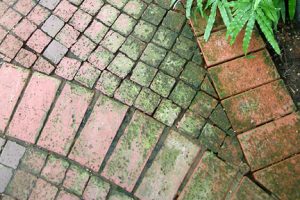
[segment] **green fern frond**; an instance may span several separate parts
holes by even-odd
[[[244,37],[243,40],[243,50],[246,55],[247,53],[251,39],[252,34],[254,26],[256,19],[256,17],[255,12],[252,12],[250,17],[247,23],[247,24]]]
[[[230,23],[230,20],[224,4],[221,2],[218,4],[218,8],[220,12],[221,16],[226,27],[228,27]]]
[[[207,41],[208,41],[209,37],[213,27],[215,21],[217,9],[218,3],[220,1],[216,0],[212,5],[211,10],[211,12],[207,22],[207,24],[204,35],[204,40]]]
[[[186,3],[186,16],[189,20],[191,16],[191,12],[193,1],[193,0],[187,0]]]
[[[227,31],[231,31],[227,34],[231,37],[230,39],[230,43],[231,45],[235,42],[236,38],[245,25],[249,19],[251,12],[250,14],[249,9],[246,13],[245,11],[241,18],[240,19],[239,15],[235,16],[230,25],[233,27],[229,30]]]
[[[197,0],[197,9],[200,13],[202,17],[204,17],[203,8],[203,0]]]
[[[296,0],[289,0],[288,3],[289,15],[291,20],[294,19],[296,8]]]

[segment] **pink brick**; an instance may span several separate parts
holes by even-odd
[[[57,192],[58,192],[58,189],[54,186],[53,186],[49,183],[48,183],[42,179],[38,179],[35,186],[32,191],[30,196],[28,200],[54,200]]]
[[[63,184],[64,187],[74,193],[81,196],[83,192],[87,182],[89,178],[89,176],[88,172],[84,169],[75,165],[71,165],[68,170],[65,178]]]
[[[33,67],[33,69],[46,74],[49,75],[55,68],[55,67],[42,57],[39,57],[37,61],[35,63]]]
[[[30,143],[35,143],[37,137],[42,128],[44,122],[51,105],[53,101],[60,83],[61,82],[57,79],[43,75],[39,73],[34,73],[27,87],[20,103],[13,118],[7,131],[7,135],[11,136]]]
[[[99,11],[101,7],[104,3],[102,0],[84,0],[84,2],[80,5],[81,9],[92,15],[94,15]]]
[[[5,37],[7,35],[7,31],[5,30],[1,27],[0,28],[0,44],[1,42]]]
[[[10,8],[0,17],[0,25],[1,25],[7,29],[10,30],[21,20],[22,16],[18,13],[17,12]]]
[[[59,5],[58,5],[54,11],[54,14],[59,17],[64,21],[67,22],[72,16],[77,9],[77,8],[66,0],[62,0],[64,1],[61,1]]]
[[[108,29],[105,25],[100,22],[96,20],[94,20],[87,30],[83,33],[96,43],[98,43],[102,40],[106,33],[107,33]]]
[[[8,57],[8,58],[13,59],[22,46],[23,44],[23,42],[19,40],[15,37],[14,36],[9,34],[6,37],[0,46],[0,53],[2,53]]]
[[[28,19],[37,25],[39,25],[47,19],[50,14],[50,13],[47,9],[43,7],[38,4],[29,14],[27,17]]]
[[[45,126],[38,142],[38,145],[47,149],[63,155],[67,154],[70,148],[76,133],[82,120],[85,113],[94,93],[84,88],[74,84],[67,83],[64,88],[58,99],[52,112],[49,117],[48,121]]]
[[[92,176],[89,180],[89,181],[84,191],[83,195],[83,199],[90,200],[97,200],[106,199],[106,197],[108,194],[110,187],[109,183],[107,183],[101,179],[95,176]]]
[[[58,41],[62,44],[68,48],[70,48],[76,41],[80,34],[80,32],[76,30],[71,26],[67,24],[63,27],[63,28],[58,34],[56,37],[57,41]]]
[[[59,195],[57,196],[56,200],[80,200],[80,198],[74,195],[64,191],[60,191]]]
[[[92,17],[90,15],[79,9],[80,10],[77,10],[71,19],[69,23],[76,29],[81,32],[83,32],[88,25],[92,19]]]
[[[30,68],[33,64],[37,58],[37,56],[33,53],[27,50],[22,48],[17,55],[15,59],[15,61],[22,65],[23,66],[27,68]]]
[[[57,75],[62,77],[68,80],[72,80],[74,77],[79,68],[81,63],[75,59],[70,58],[66,57],[64,57],[57,67],[57,68],[55,72]]]
[[[0,69],[0,106],[0,119],[0,132],[4,132],[4,130],[6,127],[10,117],[19,97],[27,79],[29,75],[29,71],[19,67],[9,64],[4,63]]]
[[[2,16],[9,7],[8,5],[3,2],[0,2],[0,18]]]
[[[93,50],[96,46],[91,40],[86,37],[87,36],[82,35],[79,40],[75,43],[71,49],[71,52],[75,55],[80,59],[82,60],[86,60],[89,56]]]
[[[90,117],[76,142],[69,156],[70,159],[74,160],[83,165],[95,171],[98,171],[107,152],[122,122],[128,108],[128,107],[110,99],[110,98],[101,95],[98,100],[96,104]],[[110,123],[113,121],[115,123]]]
[[[16,27],[13,31],[16,35],[24,41],[26,41],[30,36],[36,29],[37,28],[36,25],[35,25],[31,22],[25,18],[16,26]]]
[[[14,5],[14,9],[21,13],[21,14],[26,15],[30,12],[31,9],[35,6],[36,2],[35,0],[18,0],[16,4]]]
[[[34,33],[30,38],[27,43],[27,46],[34,50],[38,53],[41,53],[44,49],[49,43],[51,40],[52,39],[39,29],[34,32]]]
[[[106,165],[102,173],[103,176],[130,192],[132,191],[156,143],[162,132],[164,127],[162,124],[155,120],[138,111],[136,111],[130,123],[127,127],[124,133],[121,137],[116,147]]]

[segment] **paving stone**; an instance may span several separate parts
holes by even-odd
[[[135,82],[142,86],[147,87],[149,86],[153,79],[157,71],[158,70],[145,64],[141,62],[138,62],[136,66],[133,71],[130,79]]]
[[[3,2],[0,2],[0,17],[3,16],[3,15],[5,12],[9,7],[10,6]]]
[[[233,194],[231,198],[232,200],[247,199],[265,200],[269,200],[273,199],[273,198],[253,182],[247,177],[243,177],[237,189]]]
[[[164,97],[168,97],[176,81],[173,77],[170,76],[165,74],[162,72],[158,72],[155,77],[152,83],[151,84],[151,89],[159,94]]]
[[[35,72],[27,86],[22,99],[17,109],[8,129],[6,134],[24,141],[31,143],[35,143],[38,136],[42,128],[53,101],[56,95],[56,93],[60,84],[60,80]]]
[[[132,31],[134,27],[137,22],[135,19],[127,15],[122,13],[116,20],[113,25],[112,28],[113,29],[125,36],[128,36]]]
[[[25,18],[21,21],[21,22],[17,24],[15,28],[14,27],[13,32],[20,38],[21,38],[22,41],[26,41],[35,30],[36,30],[37,26],[35,25],[31,22]]]
[[[6,189],[6,193],[16,198],[16,199],[25,200],[28,198],[30,193],[34,186],[37,179],[34,175],[31,175],[31,174],[21,170],[17,170],[13,178]]]
[[[160,7],[155,4],[151,3],[147,8],[143,14],[142,17],[142,19],[151,23],[155,25],[158,25],[162,20],[166,12],[166,10]]]
[[[134,106],[135,104],[135,107],[150,115],[152,115],[152,114],[158,105],[159,105],[160,101],[160,96],[155,93],[149,89],[147,88],[143,88],[136,100]]]
[[[204,146],[210,150],[211,150],[214,152],[218,152],[219,149],[225,138],[226,134],[222,130],[217,127],[212,125],[209,123],[207,123],[204,127],[201,133],[199,138],[199,142]]]
[[[222,101],[222,105],[223,105],[225,109],[229,119],[232,124],[234,130],[238,132],[245,131],[270,120],[282,116],[291,112],[295,109],[295,106],[282,80],[278,80],[254,89],[233,97],[227,99]]]
[[[193,99],[196,94],[196,91],[189,86],[184,83],[181,81],[179,81],[170,95],[170,99],[177,104],[183,108],[188,108],[191,103]]]
[[[92,16],[91,16],[87,13],[83,11],[80,9],[78,9],[74,14],[72,18],[70,19],[69,24],[71,25],[77,30],[81,32],[83,32],[87,27],[92,19]]]
[[[22,48],[17,55],[15,59],[15,61],[21,65],[26,68],[30,68],[36,60],[37,58],[37,56],[33,53],[27,50]]]
[[[53,13],[60,18],[65,22],[68,22],[69,20],[75,12],[77,10],[76,6],[72,5],[72,4],[65,0],[61,1],[54,11]]]
[[[55,67],[42,57],[39,57],[32,68],[37,71],[44,73],[48,75],[51,74],[52,71],[54,71]]]
[[[140,59],[145,62],[145,63],[149,65],[157,68],[160,64],[164,58],[166,54],[166,50],[152,43],[149,43],[143,53]]]
[[[171,1],[169,0],[155,0],[153,1],[161,7],[168,10],[171,8]]]
[[[80,86],[71,83],[67,83],[61,93],[56,103],[54,108],[51,113],[38,141],[38,145],[49,150],[53,151],[62,155],[66,155],[71,147],[74,137],[86,111],[89,104],[92,98],[93,94],[92,92]],[[57,130],[61,130],[61,132],[57,132]],[[65,134],[61,134],[62,131]]]
[[[120,51],[126,55],[130,58],[134,60],[137,60],[139,58],[146,46],[146,44],[138,39],[135,38],[131,36],[129,36],[124,43],[120,49]]]
[[[93,15],[94,16],[100,9],[103,5],[105,3],[101,0],[84,0],[82,4],[81,3],[80,8],[91,15]]]
[[[124,12],[136,19],[139,19],[146,8],[147,7],[147,3],[146,5],[143,1],[137,0],[131,0],[130,2],[129,0],[123,9]]]
[[[140,20],[135,27],[133,33],[131,34],[135,37],[136,37],[145,42],[150,42],[150,41],[154,34],[156,30],[156,27],[150,23],[147,22],[143,20]]]
[[[60,1],[61,0],[40,0],[39,3],[40,4],[45,7],[51,10],[52,10],[57,6]]]
[[[179,187],[198,152],[200,148],[194,144],[187,139],[176,132],[171,131],[165,141],[161,149],[158,153],[149,169],[147,170],[145,175],[141,183],[136,190],[135,195],[139,198],[147,200],[154,199],[173,199],[175,196]]]
[[[133,67],[134,66],[134,62],[123,54],[122,53],[118,53],[114,59],[109,65],[107,68],[110,71],[118,76],[122,78],[125,78],[129,73]]]
[[[71,52],[81,60],[84,61],[87,59],[95,48],[96,46],[91,40],[86,37],[87,36],[82,35],[72,47],[71,50]]]
[[[70,153],[69,158],[95,171],[98,171],[109,148],[113,140],[114,139],[127,111],[128,107],[105,96],[101,95],[97,101],[89,118],[87,122]],[[112,119],[115,123],[111,124]],[[99,123],[99,119],[101,119],[101,123]]]
[[[93,22],[91,24],[84,33],[86,36],[90,38],[93,42],[98,43],[101,41],[109,29],[105,25],[100,22],[96,20],[93,20]]]
[[[80,200],[80,198],[72,194],[65,191],[60,191],[56,199],[57,200]]]
[[[96,199],[94,200],[101,199],[105,199],[108,194],[110,187],[110,185],[101,179],[95,176],[92,176],[89,181],[84,191],[83,196],[84,199]]]
[[[54,64],[58,64],[60,61],[64,56],[67,53],[68,49],[64,46],[55,40],[53,40],[46,49],[43,54],[43,56],[44,56],[54,63]]]
[[[1,27],[0,28],[0,41],[2,41],[5,37],[7,35],[7,31]]]
[[[25,153],[22,159],[20,164],[20,168],[33,174],[38,175],[41,171],[46,161],[47,155],[47,153],[38,149],[32,148],[28,148]]]
[[[108,0],[107,2],[109,3],[118,9],[122,9],[128,1],[129,0]]]
[[[196,115],[192,112],[188,110],[184,115],[177,125],[177,128],[181,131],[186,133],[191,136],[195,138],[199,136],[201,130],[205,123],[205,119],[201,117]]]
[[[194,37],[194,33],[192,29],[193,28],[191,28],[189,23],[185,23],[183,30],[182,28],[182,33],[181,34],[186,37],[190,39],[193,39]],[[198,49],[197,51],[199,51]]]
[[[11,6],[17,1],[15,0],[3,0],[1,1],[7,4],[7,5]]]
[[[114,54],[100,46],[91,54],[91,55],[88,59],[89,62],[95,67],[101,70],[104,70],[113,59],[114,58]]]
[[[27,19],[28,19],[36,25],[38,26],[42,24],[48,17],[50,14],[50,13],[47,9],[42,6],[40,6],[39,4],[35,6],[32,11],[28,14]]]
[[[17,53],[21,48],[23,44],[24,43],[12,35],[10,34],[8,34],[4,40],[2,42],[0,46],[0,53],[4,54],[6,56],[11,59],[13,59],[16,55]]]
[[[120,13],[120,11],[108,4],[107,4],[103,6],[98,14],[96,18],[100,20],[102,22],[108,26],[111,26],[117,18]]]
[[[56,195],[58,191],[58,189],[54,186],[47,182],[42,179],[38,179],[30,195],[29,200],[42,200],[40,199],[47,200],[54,200]]]
[[[29,75],[29,71],[28,70],[9,64],[5,63],[1,65],[0,72],[0,104],[3,105],[0,110],[0,132],[3,133],[7,125],[12,114],[13,110],[17,103],[19,97],[25,85],[27,79]],[[9,97],[11,98],[6,98]]]
[[[84,0],[68,0],[75,5],[79,6],[82,2]]]
[[[77,60],[72,58],[64,57],[61,61],[57,67],[55,71],[55,74],[68,80],[72,80],[76,74],[81,64],[81,62]]]
[[[196,88],[199,88],[206,74],[206,70],[205,69],[201,67],[197,64],[193,62],[188,62],[185,67],[184,71],[181,73],[180,78],[182,80]]]
[[[54,37],[64,25],[64,22],[57,17],[58,16],[52,15],[45,21],[45,22],[41,28],[44,32],[46,32],[49,36]]]
[[[172,10],[169,10],[167,14],[162,23],[162,25],[176,32],[182,31],[181,30],[183,26],[186,21],[185,16],[180,13],[176,12]]]
[[[39,29],[37,29],[29,39],[26,45],[38,53],[41,53],[48,44],[50,43],[51,39],[51,38],[44,33]]]
[[[73,192],[78,195],[82,195],[84,189],[87,182],[89,178],[89,176],[88,172],[81,168],[75,165],[71,165],[66,174],[66,177],[63,183],[63,186],[72,192]]]
[[[203,37],[198,37],[198,42],[200,46],[203,53],[204,58],[208,67],[217,64],[227,61],[240,56],[244,55],[243,49],[242,46],[242,42],[244,34],[244,31],[240,32],[240,33],[237,37],[235,43],[232,45],[230,45],[229,41],[226,40],[226,30],[222,30],[211,34],[210,38],[208,42],[205,42]],[[258,33],[259,32],[255,31],[251,40],[250,43],[249,47],[248,52],[252,52],[263,48],[265,45],[262,39]]]
[[[0,25],[1,25],[6,29],[9,31],[10,30],[22,19],[22,17],[19,13],[14,10],[10,8],[8,9],[7,9],[5,13],[0,18]]]
[[[66,47],[69,48],[76,42],[78,37],[79,37],[80,33],[80,32],[75,29],[71,26],[67,24],[62,28],[62,29],[56,36],[56,40],[62,44]]]
[[[244,133],[238,136],[238,137],[246,158],[251,168],[251,171],[255,171],[282,160],[292,155],[296,154],[300,152],[299,148],[300,142],[299,134],[300,126],[300,113],[292,113],[292,114],[263,125],[250,131]]]
[[[56,185],[57,185],[61,184],[65,176],[67,170],[69,166],[69,163],[65,160],[63,160],[52,155],[49,155],[45,166],[42,171],[41,176],[48,181]]]
[[[220,103],[213,111],[210,116],[209,119],[216,125],[220,128],[224,130],[228,130],[231,126],[230,122],[222,106],[221,105]]]
[[[174,43],[177,37],[177,33],[174,32],[170,30],[169,29],[162,26],[160,26],[154,36],[152,40],[152,42],[167,49],[170,49]]]
[[[196,49],[196,45],[195,41],[193,41],[185,37],[181,36],[179,36],[176,41],[175,45],[173,47],[173,51],[182,57],[186,59],[190,59],[193,55],[194,50]]]
[[[275,66],[272,61],[270,56],[266,50],[265,50],[252,54],[248,55],[248,56],[236,59],[217,66],[213,68],[210,68],[209,73],[213,81],[220,98],[224,98],[240,93],[276,79],[280,78]]]
[[[1,163],[0,166],[0,192],[3,193],[9,182],[13,174],[13,173],[12,169],[2,165]]]
[[[102,173],[102,175],[115,183],[119,185],[128,191],[132,191],[134,186],[140,175],[151,153],[163,130],[163,125],[151,118],[137,111],[132,118],[130,123],[127,127],[124,133],[121,137],[116,147],[106,165]],[[129,162],[132,158],[135,162]]]
[[[154,115],[154,118],[163,123],[167,125],[168,126],[172,126],[174,122],[177,118],[181,110],[182,109],[178,106],[172,103],[172,101],[165,99],[163,99],[160,104]]]
[[[202,157],[191,177],[184,190],[180,195],[179,199],[189,200],[196,199],[222,199],[226,194],[230,188],[231,183],[232,183],[237,172],[237,170],[232,167],[216,157],[213,153],[206,152]]]
[[[127,79],[125,79],[120,86],[116,91],[114,95],[115,98],[126,104],[130,106],[133,105],[133,104],[139,93],[141,89],[141,87],[133,82]]]
[[[17,11],[21,13],[23,15],[27,15],[30,11],[36,4],[37,2],[33,0],[18,0],[14,6],[13,8]]]
[[[184,66],[186,62],[186,60],[182,58],[178,55],[170,51],[169,51],[167,55],[162,63],[159,67],[162,70],[168,74],[174,77],[178,77],[181,72],[182,71]]]
[[[25,150],[26,149],[22,146],[14,142],[8,141],[4,147],[0,156],[0,163],[9,167],[16,169],[18,165],[20,160],[24,154]]]
[[[124,42],[126,38],[121,35],[118,33],[112,30],[110,30],[106,35],[105,37],[100,44],[104,47],[106,48],[110,51],[114,53],[116,53],[119,48],[121,47]]]
[[[192,61],[198,64],[202,67],[204,67],[204,59],[202,55],[202,53],[197,47],[194,52],[194,54],[192,58]]]
[[[112,191],[108,199],[109,200],[133,200],[133,198],[124,193],[117,190],[112,190]]]
[[[2,194],[2,200],[14,200],[16,199],[8,195],[4,194]]]
[[[96,89],[101,91],[103,93],[111,97],[112,97],[115,91],[119,85],[121,81],[121,79],[117,76],[108,71],[104,70],[101,75],[100,78],[97,83],[95,87]]]
[[[77,73],[74,79],[80,83],[86,86],[87,87],[92,88],[94,84],[95,84],[101,73],[101,71],[97,69],[87,62],[85,62],[80,68]]]
[[[300,159],[300,155],[295,155],[295,156],[278,163],[262,170],[258,171],[253,174],[254,178],[261,184],[281,199],[299,199],[300,195],[299,186],[300,173],[299,169]]]
[[[218,96],[214,88],[214,87],[209,79],[209,78],[210,77],[206,76],[203,81],[200,87],[201,89],[202,90],[214,97],[217,98],[218,98]]]
[[[0,148],[2,151],[2,148],[4,145],[6,141],[6,140],[0,137]]]
[[[189,108],[194,112],[199,115],[204,116],[202,117],[208,118],[215,107],[217,106],[218,102],[217,100],[208,95],[202,91],[199,91],[192,102]]]

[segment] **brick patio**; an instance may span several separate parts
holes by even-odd
[[[183,6],[179,3],[171,9],[169,0],[2,0],[0,6],[0,199],[38,200],[91,200],[95,199],[122,200],[132,199],[153,200],[183,199],[188,200],[211,199],[233,199],[237,200],[252,199],[300,199],[300,115],[266,48],[263,39],[256,32],[251,42],[249,55],[244,56],[242,49],[242,35],[238,35],[237,44],[230,46],[224,36],[225,30],[219,18],[209,41],[205,43],[202,36],[205,21],[196,14],[189,22],[185,19]]]

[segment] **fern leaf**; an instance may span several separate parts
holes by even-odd
[[[289,16],[291,20],[294,19],[296,8],[296,0],[289,0],[288,3]]]
[[[228,27],[230,23],[230,22],[227,12],[223,3],[219,3],[218,6],[221,16],[226,27]]]
[[[197,8],[203,18],[204,15],[203,10],[203,0],[197,0]]]
[[[255,12],[252,12],[247,24],[244,37],[243,42],[243,50],[246,55],[247,53],[249,46],[253,30],[256,18]]]
[[[213,27],[215,21],[217,8],[218,4],[218,0],[217,0],[212,4],[211,11],[211,12],[207,22],[207,24],[204,35],[204,40],[207,41],[208,41],[209,38]]]
[[[254,10],[257,9],[258,5],[260,4],[261,0],[255,0],[254,5]]]
[[[191,11],[193,0],[187,0],[186,3],[186,16],[189,20],[191,16]]]
[[[233,20],[230,25],[230,26],[234,26],[233,27],[230,31],[232,32],[228,33],[231,38],[230,39],[230,43],[231,45],[235,42],[236,38],[242,29],[244,27],[250,16],[250,12],[248,11],[249,12],[245,12],[243,16],[241,18],[237,18],[239,17],[237,16],[234,17],[238,20],[235,20],[235,24],[234,25]]]

